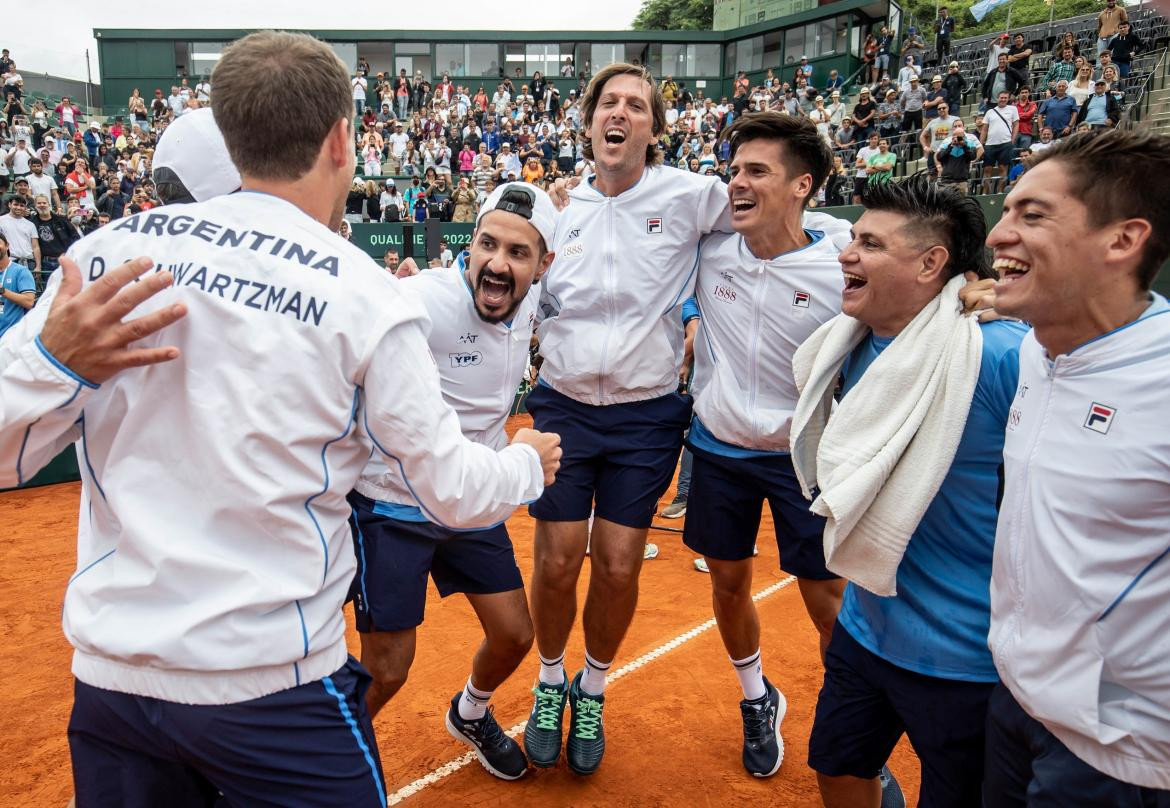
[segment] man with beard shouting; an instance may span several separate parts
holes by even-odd
[[[462,591],[473,606],[485,633],[464,690],[452,699],[445,724],[452,735],[470,745],[485,768],[500,779],[512,780],[523,776],[528,762],[519,745],[503,733],[487,706],[493,693],[517,667],[532,645],[533,631],[521,576],[504,523],[460,532],[440,524],[417,506],[410,484],[399,467],[374,456],[350,497],[354,512],[354,537],[358,568],[352,592],[362,651],[360,659],[375,678],[367,694],[368,711],[374,716],[404,684],[415,654],[416,628],[423,622],[428,573],[442,596]],[[529,183],[510,183],[498,188],[482,206],[466,263],[414,275],[404,281],[426,307],[432,324],[427,343],[438,365],[442,395],[458,415],[466,438],[496,449],[506,445],[505,424],[526,367],[540,280],[555,256],[547,250],[554,237],[557,213],[546,192]]]

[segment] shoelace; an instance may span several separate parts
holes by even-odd
[[[494,706],[489,707],[483,718],[476,722],[478,733],[485,746],[497,747],[506,741],[506,736],[496,720],[494,718]]]
[[[745,736],[750,743],[764,743],[769,737],[769,714],[766,707],[749,707],[741,711],[743,715]]]
[[[601,719],[602,702],[583,696],[578,701],[578,710],[575,723],[575,736],[580,739],[587,740],[596,740]]]
[[[536,724],[538,729],[547,730],[556,730],[558,726],[558,721],[563,700],[563,693],[542,690],[539,686],[533,689],[537,699],[537,713]]]

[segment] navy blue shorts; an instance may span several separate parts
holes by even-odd
[[[736,562],[752,557],[765,500],[769,504],[773,517],[781,569],[799,578],[828,581],[838,577],[826,569],[823,546],[824,518],[809,511],[810,503],[804,498],[789,455],[742,458],[723,457],[688,445],[694,456],[683,540],[687,547],[709,558]]]
[[[598,517],[632,528],[649,528],[658,502],[670,483],[679,459],[683,432],[691,418],[692,397],[674,393],[654,399],[632,403],[596,406],[580,403],[540,383],[529,394],[525,402],[537,430],[560,434],[563,455],[555,481],[529,509],[531,517],[549,521],[584,521],[593,513]]]
[[[399,520],[375,512],[376,502],[352,491],[348,497],[354,513],[350,521],[354,538],[357,569],[351,595],[355,605],[356,628],[360,632],[395,631],[413,628],[423,623],[428,575],[433,579],[440,596],[445,597],[453,593],[492,594],[523,588],[523,582],[506,528],[503,524],[479,531],[453,531],[430,523]]]
[[[353,657],[330,677],[248,701],[226,705],[188,705],[100,689],[75,680],[75,698],[68,730],[77,808],[128,808],[216,806],[386,806],[386,796],[379,756],[364,697],[371,677]]]
[[[1143,787],[1120,781],[1095,769],[1076,756],[1053,734],[1024,711],[1006,687],[1000,683],[991,695],[987,720],[986,765],[984,784],[984,805],[999,808],[1024,808],[1028,806],[1048,806],[1064,808],[1097,808],[1101,806],[1132,806],[1136,808],[1170,808],[1170,791]]]
[[[826,653],[824,682],[819,695],[809,745],[809,767],[826,776],[877,777],[901,736],[906,733],[922,765],[919,808],[980,808],[987,704],[995,683],[962,682],[924,675],[893,665],[861,646],[838,621]]]

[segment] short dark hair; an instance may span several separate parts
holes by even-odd
[[[1151,233],[1137,271],[1137,279],[1142,290],[1148,291],[1170,253],[1170,137],[1141,130],[1102,128],[1065,138],[1030,158],[1027,164],[1030,168],[1051,159],[1063,162],[1072,195],[1086,206],[1090,223],[1098,227],[1123,219],[1142,219],[1151,223]]]
[[[233,161],[243,174],[265,179],[295,180],[313,167],[326,136],[339,119],[353,116],[349,71],[328,45],[305,34],[261,30],[225,47],[211,77],[215,90],[214,115]],[[290,119],[298,121],[295,127],[276,127],[273,123]]]
[[[17,204],[27,207],[29,206],[29,200],[24,196],[19,194],[10,198],[9,202],[9,206]]]
[[[735,120],[721,135],[721,142],[726,141],[729,146],[728,164],[732,162],[739,147],[745,143],[760,139],[781,143],[782,161],[790,175],[811,174],[810,196],[819,190],[831,170],[833,163],[832,151],[812,122],[803,117],[789,115],[774,111],[764,111],[744,115]]]
[[[974,272],[981,279],[996,278],[988,260],[986,246],[987,226],[981,207],[975,199],[964,196],[955,189],[933,183],[925,173],[919,173],[902,180],[868,185],[862,195],[862,201],[867,210],[886,211],[903,215],[907,220],[903,228],[914,238],[940,243],[947,248],[950,257],[946,268],[948,279],[968,271]]]

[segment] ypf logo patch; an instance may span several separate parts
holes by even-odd
[[[663,232],[663,223],[661,218],[651,218],[646,220],[647,234],[659,234]]]
[[[809,308],[811,297],[809,293],[804,291],[795,291],[792,304],[794,307]]]
[[[475,366],[481,364],[482,360],[482,353],[479,351],[461,352],[449,353],[452,368],[457,368]]]
[[[1086,428],[1101,434],[1107,434],[1117,410],[1115,408],[1093,402],[1087,417],[1083,425]]]

